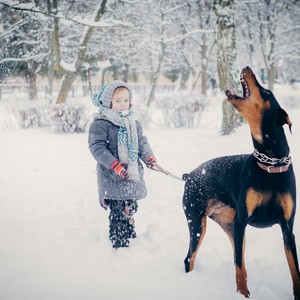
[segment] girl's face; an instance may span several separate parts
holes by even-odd
[[[119,88],[115,90],[112,97],[112,109],[115,110],[128,110],[130,106],[129,99],[129,93],[128,89],[124,88]]]

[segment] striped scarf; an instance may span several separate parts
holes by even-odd
[[[118,149],[119,161],[128,165],[127,170],[130,179],[136,181],[140,180],[138,169],[138,137],[136,123],[133,113],[131,109],[127,110],[119,111],[108,109],[101,105],[98,114],[98,118],[107,120],[113,123],[114,125],[119,126],[118,137]]]

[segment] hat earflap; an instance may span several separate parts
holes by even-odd
[[[101,98],[102,95],[105,89],[108,84],[107,82],[98,92],[93,93],[92,98],[92,103],[97,107],[101,107],[99,106],[103,105]]]

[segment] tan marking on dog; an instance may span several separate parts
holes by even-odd
[[[217,223],[221,225],[221,224],[232,223],[235,215],[236,213],[235,209],[227,205],[216,199],[213,199],[208,202],[206,213],[207,216],[211,216]]]
[[[277,194],[277,201],[282,208],[284,213],[284,218],[288,221],[291,217],[294,205],[293,202],[291,195],[288,193],[284,194]]]
[[[233,251],[233,257],[235,257],[235,252],[234,243],[233,232],[229,231],[228,229],[228,225],[232,225],[234,221],[234,218],[236,214],[236,210],[231,207],[226,205],[218,200],[214,199],[209,201],[207,209],[207,215],[211,217],[224,231],[227,235],[230,241]]]
[[[263,138],[261,129],[263,112],[266,110],[270,109],[270,102],[264,102],[264,101],[261,97],[259,91],[258,94],[252,92],[252,96],[250,96],[250,100],[241,111],[241,113],[245,119],[246,119],[249,124],[250,129],[253,136],[259,143],[263,143]],[[257,91],[259,90],[256,87]]]
[[[265,109],[269,110],[271,107],[270,101],[265,102],[265,106],[264,104],[265,108]]]
[[[297,272],[297,269],[295,261],[291,252],[289,249],[285,248],[285,252],[287,260],[291,275],[293,283],[293,285],[294,295],[297,297],[294,299],[300,299],[300,279]]]
[[[202,231],[197,247],[195,251],[192,255],[189,263],[190,267],[190,271],[192,271],[194,267],[195,261],[197,254],[198,251],[204,238],[206,231],[207,224],[207,220],[206,216],[204,216],[201,221],[202,223]]]
[[[247,83],[250,91],[250,95],[249,99],[245,100],[238,100],[235,106],[248,123],[253,137],[260,143],[263,143],[263,138],[261,128],[262,118],[264,110],[269,110],[271,106],[269,101],[265,102],[261,96],[259,89],[256,85],[252,77],[247,78]]]
[[[247,285],[247,276],[245,268],[242,268],[236,267],[236,278],[237,292],[238,292],[244,296],[244,297],[249,298],[249,293],[250,295]]]
[[[245,238],[243,238],[242,257],[242,263],[241,267],[236,266],[236,281],[237,291],[243,295],[248,299],[250,294],[247,286],[247,272],[245,266],[244,258],[245,248]]]
[[[246,204],[248,215],[249,215],[253,214],[254,210],[258,207],[262,205],[267,203],[271,198],[272,194],[269,192],[263,192],[265,193],[255,191],[254,189],[250,188],[247,193],[246,198]]]

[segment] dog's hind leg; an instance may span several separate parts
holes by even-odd
[[[209,203],[209,207],[207,211],[208,216],[218,224],[220,225],[220,226],[224,231],[227,235],[230,241],[233,251],[234,256],[235,258],[234,239],[234,218],[236,214],[236,210],[231,207],[226,205],[219,201],[212,201]]]
[[[184,261],[185,267],[185,271],[188,272],[193,270],[197,253],[204,237],[206,232],[206,223],[207,219],[205,215],[201,217],[198,215],[192,214],[194,215],[187,214],[187,218],[189,230],[190,238],[189,249],[186,257]]]
[[[223,204],[222,202],[215,201],[210,204],[210,218],[219,224],[226,233],[229,239],[233,249],[233,255],[235,260],[236,270],[236,279],[237,291],[243,295],[248,298],[250,294],[247,285],[247,272],[245,266],[244,258],[245,240],[244,236],[245,230],[245,226],[237,225],[238,221],[234,221],[236,213],[235,209]]]
[[[217,201],[214,201],[210,203],[209,217],[213,220],[220,225],[227,235],[229,239],[233,249],[233,255],[235,260],[236,266],[236,277],[237,291],[244,295],[247,299],[250,294],[247,287],[247,273],[245,268],[244,257],[244,236],[243,231],[238,230],[238,236],[235,240],[234,221],[236,213],[236,210]],[[236,251],[239,253],[236,255]],[[236,248],[235,246],[239,246]],[[241,247],[238,245],[242,245]]]
[[[183,206],[184,212],[186,216],[187,221],[189,230],[189,236],[190,238],[189,243],[189,247],[187,255],[184,261],[185,267],[185,271],[188,272],[193,270],[197,253],[204,237],[206,232],[206,215],[207,201],[201,197],[197,184],[192,180],[188,180],[185,186],[185,190],[183,198]]]

